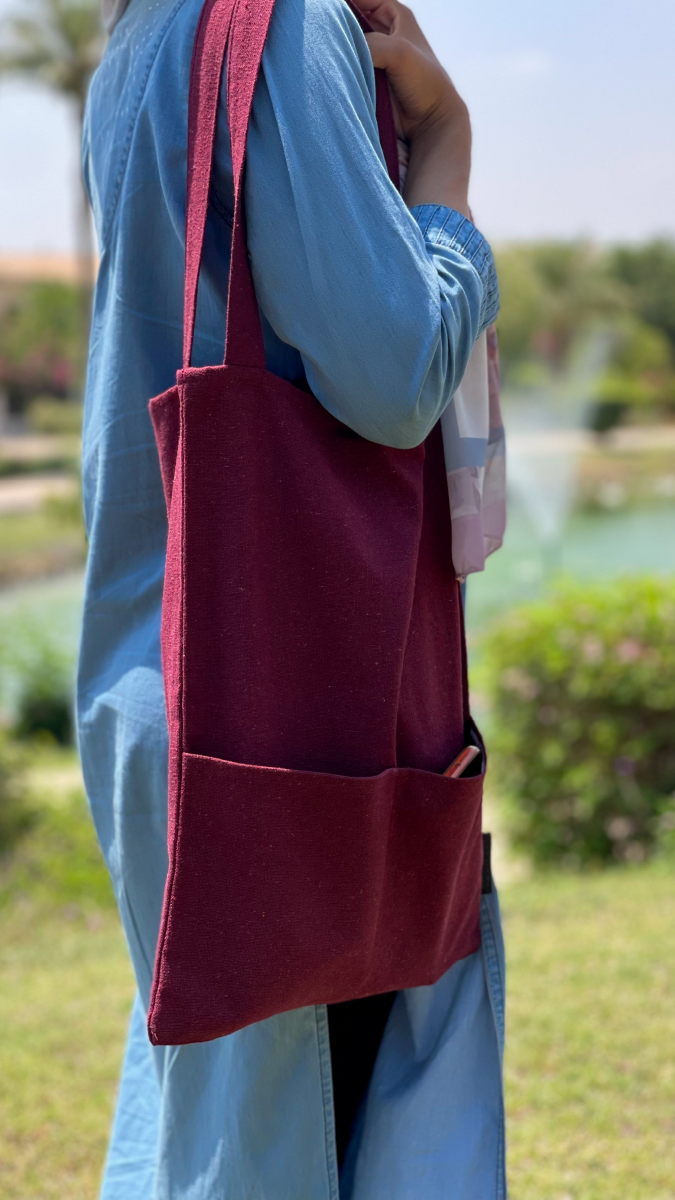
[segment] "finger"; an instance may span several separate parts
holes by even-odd
[[[399,6],[397,0],[361,0],[358,6],[362,12],[370,14],[380,10],[384,16],[388,16],[389,20],[393,20]]]
[[[397,16],[395,0],[364,0],[364,3],[360,4],[361,11],[367,16],[374,29],[386,33],[391,32]]]
[[[418,23],[412,10],[397,0],[365,0],[361,5],[362,10],[367,14],[376,31],[397,35],[401,36],[423,51],[430,57],[435,57],[434,53]]]
[[[405,69],[405,65],[415,53],[414,47],[404,39],[393,35],[374,32],[365,35],[375,67],[387,70],[395,76]]]
[[[389,33],[399,35],[408,40],[431,57],[436,57],[430,45],[421,28],[413,11],[405,5],[392,0],[395,9],[394,18],[389,29]]]

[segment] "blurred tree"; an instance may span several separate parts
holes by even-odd
[[[594,322],[626,309],[623,293],[609,273],[605,257],[587,242],[557,243],[550,242],[508,248],[496,255],[502,303],[498,324],[501,354],[508,375],[509,367],[521,368],[523,359],[539,359],[555,369],[565,364],[572,345]]]
[[[529,356],[533,350],[533,340],[537,330],[545,327],[547,300],[546,289],[535,268],[529,248],[517,246],[503,249],[496,254],[501,300],[501,306],[498,321],[500,359],[507,374],[513,364]]]
[[[570,243],[535,243],[506,247],[496,254],[502,303],[498,323],[501,361],[505,384],[516,389],[542,386],[568,364],[571,352],[598,326],[611,332],[613,348],[607,370],[601,374],[588,418],[595,429],[606,430],[629,414],[662,417],[675,413],[675,243],[660,240],[641,247],[618,247],[607,251],[581,241]]]
[[[675,348],[675,243],[661,239],[640,247],[619,247],[611,252],[609,266],[611,274],[630,293],[631,305],[644,321],[666,333]]]
[[[546,290],[548,298],[547,326],[544,338],[537,339],[549,359],[556,365],[563,365],[574,341],[601,318],[606,318],[623,309],[622,297],[608,275],[606,261],[596,246],[586,242],[567,243],[543,243],[533,247],[533,265]]]
[[[666,333],[661,329],[632,316],[617,327],[616,344],[612,362],[600,381],[597,397],[601,404],[614,405],[621,413],[629,408],[675,411],[675,352]]]
[[[18,75],[45,84],[70,100],[74,106],[81,132],[89,82],[101,56],[103,41],[98,0],[21,0],[26,11],[7,18],[0,28],[0,75]],[[94,255],[88,199],[80,175],[80,200],[77,224],[79,261],[81,266],[83,291],[88,314],[93,281]]]
[[[81,304],[78,289],[70,284],[50,282],[30,284],[21,289],[0,323],[0,383],[8,392],[11,412],[22,413],[33,398],[42,395],[72,397],[82,376],[84,365],[84,349],[81,324]]]

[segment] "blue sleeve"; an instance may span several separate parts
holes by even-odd
[[[312,392],[333,415],[370,440],[406,449],[420,443],[435,425],[460,382],[477,336],[494,317],[498,304],[494,265],[489,247],[470,221],[448,208],[424,205],[410,212],[389,180],[379,143],[374,104],[374,73],[365,38],[344,0],[278,0],[264,55],[263,74],[256,91],[247,160],[246,195],[249,246],[259,304],[277,336],[300,352]]]

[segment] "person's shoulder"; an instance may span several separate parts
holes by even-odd
[[[361,87],[367,78],[371,64],[368,48],[357,17],[346,0],[276,0],[267,52],[283,72],[305,72],[320,84],[322,76],[325,82],[337,73],[345,80],[352,73],[357,74]]]
[[[306,30],[341,31],[349,35],[360,28],[358,21],[347,0],[275,0],[275,20],[290,20],[303,25]]]

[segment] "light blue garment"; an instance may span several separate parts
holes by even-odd
[[[83,460],[85,507],[90,546],[78,688],[79,734],[87,791],[119,904],[139,986],[103,1191],[104,1200],[338,1200],[326,1009],[321,1006],[287,1013],[207,1045],[151,1050],[144,1027],[166,870],[167,735],[158,640],[167,520],[147,399],[172,385],[181,357],[187,95],[192,42],[202,0],[131,0],[91,88],[83,156],[101,250],[86,399]],[[249,246],[264,319],[268,367],[286,380],[306,376],[322,404],[366,437],[405,447],[421,441],[439,418],[462,375],[477,334],[496,314],[496,283],[490,250],[472,225],[451,211],[409,213],[387,178],[376,134],[373,72],[364,38],[343,0],[278,0],[252,116],[246,188]],[[503,966],[496,897],[485,898],[483,950],[458,965],[434,988],[409,991],[396,1000],[343,1180],[342,1200],[490,1200],[504,1196],[499,1018],[503,1003]],[[215,363],[222,358],[232,196],[227,130],[223,112],[198,314],[194,363]],[[437,232],[427,245],[415,217]]]
[[[308,1008],[268,1021],[208,1046],[173,1048],[160,1068],[146,1033],[144,1008],[136,997],[101,1200],[338,1200],[337,1176],[333,1138],[328,1033],[324,1007]],[[434,987],[411,989],[398,995],[386,1029],[367,1099],[358,1119],[340,1181],[339,1200],[506,1200],[501,1064],[504,1024],[504,958],[497,895],[482,898],[482,950],[455,965]]]

